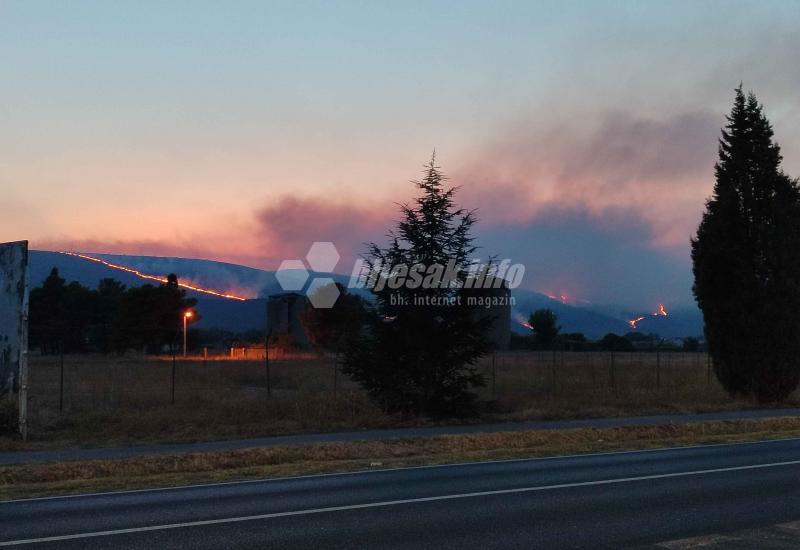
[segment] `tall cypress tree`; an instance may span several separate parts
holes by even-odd
[[[474,214],[456,206],[454,200],[456,189],[445,187],[445,179],[432,158],[421,181],[414,182],[421,193],[412,204],[402,206],[402,218],[396,229],[389,234],[391,244],[384,248],[372,243],[367,259],[372,267],[372,276],[388,284],[374,288],[374,308],[367,331],[345,351],[343,371],[357,381],[388,411],[441,417],[466,415],[474,411],[477,396],[471,389],[485,385],[484,377],[476,370],[475,362],[492,348],[486,336],[491,320],[480,316],[460,298],[467,292],[464,283],[471,275],[466,266],[474,249],[471,230],[475,222]],[[405,279],[408,269],[415,266],[444,268],[450,263],[459,267],[441,278],[448,283],[441,285],[411,284],[392,284]]]
[[[715,167],[716,183],[692,246],[695,297],[704,316],[706,338],[716,374],[723,387],[732,395],[753,398],[763,402],[784,399],[796,388],[800,379],[800,190],[797,182],[782,172],[780,148],[773,140],[773,130],[754,94],[745,95],[740,86],[719,143],[719,159]]]

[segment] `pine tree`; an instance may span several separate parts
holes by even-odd
[[[485,385],[485,380],[475,367],[475,362],[491,348],[485,336],[491,319],[480,318],[475,309],[457,301],[464,291],[464,283],[470,275],[466,267],[470,256],[475,252],[471,230],[476,220],[473,213],[457,207],[453,200],[457,189],[444,187],[445,178],[432,159],[425,169],[423,179],[415,184],[422,194],[410,205],[401,205],[403,218],[389,235],[390,243],[386,249],[372,243],[365,259],[374,267],[371,275],[388,283],[382,288],[374,288],[374,311],[367,330],[355,344],[348,347],[344,355],[343,371],[357,381],[386,409],[392,412],[423,414],[440,417],[474,413],[477,395],[471,389]],[[405,270],[417,265],[429,269],[434,266],[446,267],[449,263],[459,267],[443,277],[450,284],[438,285],[392,285],[406,276]]]
[[[716,183],[692,246],[695,297],[704,316],[706,338],[716,374],[723,387],[732,395],[770,401],[784,399],[796,388],[800,379],[800,225],[800,191],[797,183],[782,172],[780,148],[773,140],[773,130],[754,94],[745,95],[740,85],[719,146],[719,160],[715,168]]]

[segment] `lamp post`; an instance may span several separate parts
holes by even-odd
[[[187,320],[194,316],[192,310],[187,310],[183,316],[183,357],[187,357]]]

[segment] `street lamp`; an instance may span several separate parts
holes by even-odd
[[[186,357],[187,355],[187,320],[193,317],[193,313],[191,310],[187,310],[183,316],[183,356]]]

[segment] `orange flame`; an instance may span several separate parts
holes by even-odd
[[[567,304],[570,300],[570,298],[568,294],[562,293],[557,295],[548,293],[542,293],[550,299],[554,301],[558,301],[562,303]]]
[[[636,329],[637,327],[637,323],[638,323],[646,318],[642,316],[639,317],[634,319],[632,319],[627,321],[627,322],[632,328]]]
[[[159,282],[162,283],[167,283],[167,277],[163,276],[146,274],[134,269],[108,262],[99,258],[79,253],[69,252],[61,252],[64,254],[96,262],[110,268],[120,270],[134,275],[140,278]],[[241,301],[246,301],[244,297],[203,288],[188,284],[179,282],[179,287],[194,291],[219,297]]]
[[[657,309],[651,316],[668,316],[667,312],[664,305],[664,304],[659,303]],[[632,328],[636,329],[638,323],[646,318],[645,316],[641,316],[634,319],[628,320],[627,322]]]
[[[517,322],[522,326],[529,330],[533,330],[533,327],[528,322],[521,314],[517,313],[515,313],[514,317]]]

